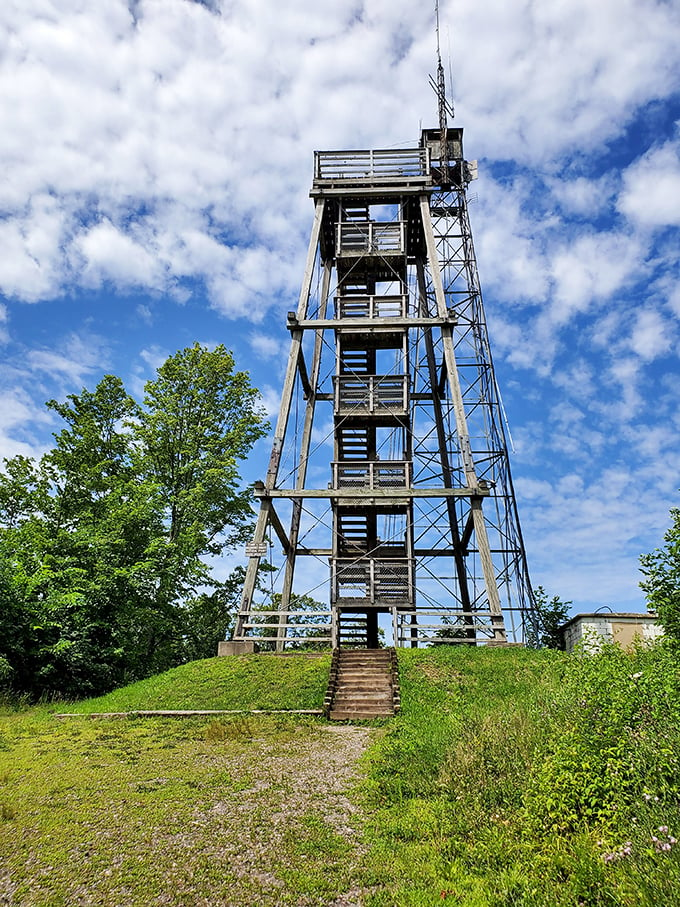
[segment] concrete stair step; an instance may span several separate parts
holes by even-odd
[[[363,648],[358,648],[356,649],[348,649],[340,650],[340,654],[339,657],[344,660],[358,659],[371,660],[387,660],[390,656],[389,652],[386,653],[381,650],[371,650]]]
[[[378,683],[391,685],[391,675],[386,672],[374,673],[344,672],[340,671],[337,676],[338,683],[342,682],[347,683]]]
[[[385,683],[357,683],[345,684],[341,683],[336,686],[336,692],[345,691],[370,692],[392,692],[392,685]]]
[[[374,682],[354,681],[350,683],[339,682],[336,687],[336,690],[378,691],[392,691],[392,684],[383,681],[379,682]]]
[[[355,651],[349,650],[340,653],[340,658],[344,661],[391,661],[391,656],[389,652],[372,652],[368,649],[359,649]]]
[[[346,702],[350,701],[355,702],[393,702],[392,691],[376,692],[365,692],[361,693],[354,691],[349,691],[343,694],[342,692],[336,693],[334,701],[334,705],[340,702]]]
[[[334,720],[369,720],[373,718],[392,717],[395,713],[395,703],[398,707],[398,695],[395,691],[393,673],[393,653],[389,650],[341,650],[336,654],[334,681],[329,717]]]
[[[388,717],[392,717],[394,713],[393,709],[380,709],[376,710],[356,709],[333,709],[330,713],[330,718],[334,720],[369,720],[375,718]]]
[[[353,665],[357,664],[366,665],[390,665],[390,658],[368,658],[364,655],[359,658],[344,658],[341,654],[340,659],[340,664],[349,664]]]
[[[350,651],[342,652],[340,656],[341,660],[345,661],[390,662],[390,657],[389,653],[385,654],[379,652],[375,653],[372,653],[368,650],[363,650],[359,651]]]
[[[392,666],[388,661],[341,661],[338,667],[342,668],[346,671],[389,671]]]
[[[391,671],[391,667],[390,663],[372,663],[350,662],[343,662],[338,665],[339,670],[350,672],[365,672],[388,673]]]
[[[391,665],[388,663],[372,663],[346,662],[342,661],[338,666],[338,669],[342,671],[353,672],[366,672],[389,673],[391,670]]]

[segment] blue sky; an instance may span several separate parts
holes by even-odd
[[[229,346],[275,413],[288,343],[284,313],[296,305],[312,215],[310,191],[314,150],[414,145],[421,126],[437,125],[428,75],[436,66],[433,12],[408,0],[292,0],[288,2],[223,0],[5,0],[0,11],[0,242],[0,314],[1,370],[0,456],[42,453],[59,427],[43,401],[94,386],[105,372],[119,374],[136,394],[166,355],[195,341]],[[444,69],[452,73],[457,125],[464,126],[466,157],[480,160],[480,179],[472,185],[470,211],[495,363],[513,442],[512,467],[532,578],[582,611],[601,606],[640,610],[638,556],[660,544],[680,487],[678,352],[680,309],[680,6],[655,0],[458,0],[439,3]],[[262,442],[243,473],[250,480],[261,476],[267,445]]]

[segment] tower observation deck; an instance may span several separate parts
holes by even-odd
[[[287,313],[291,344],[267,476],[255,489],[260,508],[252,543],[247,546],[248,567],[233,640],[255,640],[261,648],[277,649],[315,645],[377,647],[382,639],[396,646],[521,642],[536,616],[510,472],[501,401],[495,378],[467,210],[466,191],[477,165],[464,159],[462,128],[424,130],[417,148],[316,152],[312,190],[315,212],[297,312]]]

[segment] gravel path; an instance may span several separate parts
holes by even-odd
[[[201,839],[210,838],[225,868],[243,888],[238,898],[250,897],[257,905],[279,904],[320,905],[327,907],[362,907],[361,892],[352,888],[331,900],[301,894],[295,898],[285,874],[285,855],[291,845],[304,836],[305,823],[320,822],[348,843],[351,855],[346,861],[349,869],[361,856],[355,806],[347,794],[358,778],[357,763],[377,732],[373,729],[348,725],[312,727],[282,746],[266,739],[253,741],[248,750],[247,767],[232,758],[227,768],[235,773],[246,769],[248,786],[226,799],[217,800],[210,808],[196,815],[194,827]]]

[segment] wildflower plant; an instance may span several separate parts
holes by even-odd
[[[571,666],[564,694],[564,710],[527,800],[529,812],[538,827],[561,832],[597,827],[613,829],[623,827],[629,822],[636,802],[658,804],[662,798],[675,798],[679,795],[680,759],[680,682],[675,654],[666,646],[658,645],[651,649],[641,648],[632,656],[613,645],[604,645],[597,656],[577,657]]]

